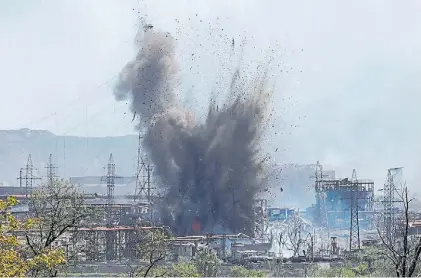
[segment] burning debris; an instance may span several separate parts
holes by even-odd
[[[138,55],[124,67],[114,92],[117,100],[131,100],[131,111],[139,116],[138,129],[146,130],[142,145],[148,151],[165,192],[165,198],[159,209],[164,224],[169,225],[176,234],[183,235],[193,234],[200,226],[200,232],[208,233],[229,232],[236,233],[241,232],[252,235],[254,228],[254,218],[253,201],[264,186],[262,170],[264,159],[260,154],[260,143],[264,132],[267,105],[270,99],[270,92],[266,89],[265,82],[267,71],[260,72],[249,82],[242,78],[237,70],[233,76],[229,90],[229,100],[223,105],[218,105],[214,98],[209,105],[207,117],[204,123],[196,123],[193,113],[183,108],[176,97],[178,68],[175,56],[174,39],[167,33],[148,30],[140,43]]]

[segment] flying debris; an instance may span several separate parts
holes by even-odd
[[[146,23],[145,17],[144,19],[143,16],[140,20],[141,24],[143,28],[143,31],[146,32],[152,29],[153,29],[154,26],[150,24]]]
[[[133,114],[133,117],[131,123],[133,123],[136,117],[136,110]]]
[[[170,227],[177,235],[187,235],[197,233],[199,228],[201,233],[212,233],[225,232],[253,234],[255,226],[254,200],[265,187],[265,179],[263,170],[265,157],[260,151],[260,143],[264,133],[267,116],[266,109],[272,93],[266,89],[266,71],[257,73],[250,82],[239,75],[237,69],[228,88],[230,92],[229,100],[223,105],[218,105],[216,99],[212,99],[208,108],[207,118],[201,123],[196,121],[193,112],[182,106],[177,97],[177,87],[179,70],[175,50],[175,41],[170,34],[152,29],[145,33],[139,50],[135,58],[122,69],[114,94],[118,101],[131,100],[131,111],[139,116],[138,128],[146,130],[142,143],[153,162],[162,192],[165,192],[163,203],[157,205],[162,222]]]
[[[153,29],[153,25],[147,24],[143,26],[144,32],[148,32],[146,31]]]

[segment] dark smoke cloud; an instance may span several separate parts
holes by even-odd
[[[145,129],[143,144],[155,166],[155,170],[161,181],[161,185],[165,192],[164,203],[159,207],[163,223],[169,225],[177,235],[192,234],[192,222],[199,221],[202,232],[242,232],[253,235],[254,227],[253,201],[263,188],[263,158],[260,152],[260,144],[266,121],[266,109],[271,95],[265,85],[267,71],[259,69],[256,76],[248,82],[240,76],[239,70],[234,73],[229,88],[229,97],[225,104],[218,105],[216,99],[212,99],[208,111],[207,117],[204,123],[196,123],[193,114],[182,107],[176,97],[178,68],[175,56],[174,39],[167,33],[151,31],[145,33],[136,58],[123,68],[115,92],[116,100],[131,100],[131,110],[141,117],[138,128]]]

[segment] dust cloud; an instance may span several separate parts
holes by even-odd
[[[179,81],[179,67],[176,59],[175,40],[170,34],[154,30],[148,30],[140,41],[137,56],[122,69],[114,94],[118,101],[127,100],[131,101],[131,110],[138,115],[137,129],[144,131],[143,146],[154,165],[161,189],[165,193],[159,207],[159,214],[163,223],[169,226],[177,235],[189,235],[194,233],[192,226],[196,221],[200,226],[200,233],[241,232],[252,235],[254,230],[254,199],[265,188],[264,166],[266,157],[261,150],[261,144],[267,124],[268,105],[271,99],[271,92],[267,85],[268,74],[267,67],[257,67],[256,74],[248,78],[241,75],[238,69],[232,76],[227,100],[220,105],[215,97],[211,98],[206,119],[198,124],[193,113],[182,106],[177,96]]]

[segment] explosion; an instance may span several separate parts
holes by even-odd
[[[136,113],[140,120],[136,128],[146,131],[142,143],[155,167],[155,172],[160,180],[160,187],[165,192],[163,200],[159,207],[159,213],[163,224],[168,225],[178,235],[191,235],[200,223],[201,233],[240,232],[253,236],[255,219],[254,210],[254,200],[265,185],[262,169],[264,160],[260,151],[260,144],[264,131],[266,116],[266,110],[271,94],[266,88],[267,70],[261,71],[248,82],[240,76],[238,69],[233,76],[230,87],[228,100],[222,105],[218,105],[215,98],[211,99],[206,119],[203,123],[196,123],[193,113],[182,107],[176,96],[179,70],[175,57],[175,43],[173,38],[167,33],[152,30],[144,33],[136,58],[128,63],[122,70],[114,93],[117,100],[130,100],[132,112]]]

